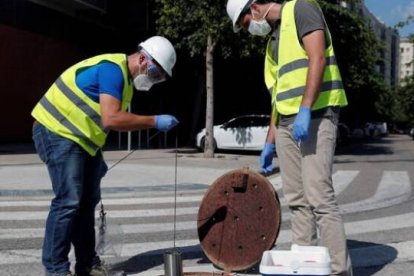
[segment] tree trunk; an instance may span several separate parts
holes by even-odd
[[[188,146],[194,146],[196,136],[199,131],[199,127],[198,122],[199,124],[200,117],[204,116],[202,109],[204,105],[203,103],[203,99],[205,92],[206,87],[205,82],[205,74],[200,74],[202,73],[197,70],[195,70],[195,77],[197,80],[197,85],[195,89],[195,94],[193,98],[192,107],[192,111],[193,115],[191,121],[191,127],[189,135],[189,139]]]
[[[212,40],[210,34],[207,39],[206,58],[206,92],[207,97],[206,104],[206,133],[204,151],[204,158],[214,158],[214,134],[213,130],[214,118],[214,100],[213,77],[213,56],[214,52],[215,44]]]

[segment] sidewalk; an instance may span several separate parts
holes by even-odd
[[[137,150],[112,168],[110,167],[130,153],[126,151],[108,151],[104,152],[105,161],[110,169],[102,181],[103,193],[110,191],[121,190],[135,187],[148,188],[174,184],[175,178],[175,149],[155,149],[153,150]],[[34,152],[30,145],[22,145],[18,146],[8,146],[7,148],[0,146],[0,196],[24,195],[23,190],[28,194],[37,191],[43,192],[50,191],[51,186],[46,167],[41,161],[36,153],[15,153],[20,151],[27,152]],[[247,167],[253,170],[258,170],[259,153],[248,153],[244,155],[228,153],[216,153],[214,158],[204,158],[202,153],[190,148],[179,148],[177,155],[177,181],[179,185],[185,184],[200,185],[210,185],[220,176],[232,170]],[[10,154],[1,154],[5,152],[10,152]]]

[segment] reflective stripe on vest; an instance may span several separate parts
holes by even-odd
[[[300,59],[287,64],[281,67],[278,73],[278,77],[280,78],[285,74],[295,70],[308,67],[309,60],[307,59]],[[326,58],[326,66],[333,65],[337,65],[336,58],[333,56]]]
[[[274,42],[270,38],[267,45],[265,63],[265,79],[270,80],[266,82],[268,89],[273,89],[272,108],[277,110],[278,113],[285,115],[290,115],[298,112],[306,86],[309,60],[306,52],[303,48],[297,36],[297,31],[294,13],[294,8],[297,0],[293,0],[285,3],[282,10],[279,41],[278,47],[271,47]],[[325,51],[326,63],[323,78],[318,97],[312,107],[313,111],[328,106],[343,106],[347,105],[346,97],[343,86],[332,43]],[[278,65],[273,59],[273,54],[272,49],[278,48]],[[327,39],[332,42],[329,30],[326,30]],[[277,72],[274,81],[272,80],[273,76],[269,77],[273,72]],[[317,5],[316,1],[312,0],[306,0]],[[269,87],[270,82],[273,81],[274,85]]]
[[[101,121],[101,117],[99,113],[98,113],[92,108],[87,104],[83,100],[64,83],[60,77],[55,81],[56,86],[62,91],[65,96],[69,99],[90,118],[94,121],[97,126],[100,126],[102,131],[104,132],[106,131],[102,125]]]
[[[54,118],[62,124],[74,134],[78,137],[84,140],[84,141],[90,148],[99,149],[99,145],[96,144],[91,140],[74,125],[63,116],[50,102],[44,95],[39,102]]]
[[[306,86],[302,86],[302,87],[295,88],[290,90],[279,93],[275,96],[277,101],[281,101],[293,98],[300,96],[303,96],[304,92],[305,92]],[[343,85],[341,81],[330,81],[328,82],[323,82],[321,85],[320,89],[320,93],[338,89],[343,89]]]
[[[125,111],[130,103],[133,91],[132,83],[129,77],[127,62],[127,58],[125,54],[106,54],[93,57],[78,63],[69,68],[56,80],[33,110],[32,115],[35,119],[51,131],[59,135],[75,142],[91,155],[95,156],[98,150],[105,144],[108,132],[102,125],[100,109],[100,104],[95,102],[84,93],[76,84],[76,76],[79,71],[96,65],[102,62],[111,62],[118,65],[122,72],[124,79],[121,108]]]

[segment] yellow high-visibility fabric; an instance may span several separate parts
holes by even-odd
[[[272,51],[272,42],[271,38],[268,42],[266,50],[265,62],[264,77],[266,86],[271,96],[272,113],[271,116],[272,120],[276,123],[277,123],[277,111],[275,107],[276,105],[275,101],[276,99],[276,89],[273,88],[276,87],[277,80],[276,75],[277,77],[277,70],[278,68],[276,63],[273,59],[271,49]],[[270,51],[270,53],[267,52]]]
[[[103,126],[101,122],[101,117],[100,104],[95,102],[86,95],[76,84],[76,74],[81,70],[98,64],[107,61],[117,64],[120,68],[122,72],[124,80],[122,95],[122,110],[126,110],[131,102],[133,91],[133,87],[129,75],[127,63],[127,56],[124,54],[103,54],[82,61],[69,68],[55,81],[32,111],[32,116],[40,123],[53,132],[77,143],[91,155],[95,156],[98,150],[103,147],[106,141],[108,131]]]

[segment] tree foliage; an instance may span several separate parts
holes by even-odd
[[[414,76],[408,76],[400,82],[400,87],[390,97],[391,109],[390,116],[394,122],[398,125],[405,127],[414,127]],[[414,23],[414,16],[408,16],[405,20],[400,22],[395,25],[395,29],[400,29]],[[408,35],[408,40],[412,43],[414,43],[414,34],[412,33]],[[412,66],[414,62],[414,59],[410,61],[410,65]]]
[[[351,123],[355,123],[386,118],[389,114],[389,106],[386,100],[391,89],[384,84],[383,78],[379,74],[375,68],[383,62],[379,57],[379,52],[383,46],[377,39],[366,19],[357,13],[351,11],[335,4],[336,1],[321,0],[320,2],[331,32],[338,62],[349,102],[349,106],[344,113],[345,120]]]
[[[391,117],[393,121],[404,128],[409,127],[414,127],[414,77],[410,76],[405,79],[402,86],[398,88],[392,96],[392,102]]]
[[[336,0],[319,0],[331,32],[338,62],[350,105],[344,111],[342,117],[349,122],[372,120],[384,117],[391,116],[390,105],[390,88],[385,85],[383,80],[375,68],[381,63],[378,52],[383,46],[376,38],[367,21],[360,15],[340,6]],[[262,60],[266,43],[266,39],[255,37],[243,32],[235,34],[232,30],[230,20],[227,15],[225,7],[227,0],[156,0],[157,25],[157,33],[165,36],[172,40],[180,52],[192,57],[202,57],[207,54],[207,45],[208,37],[211,37],[215,52],[215,58],[219,53],[222,58],[230,57],[239,58],[256,56]],[[347,2],[359,2],[359,0],[351,0]],[[256,81],[263,82],[263,78]]]
[[[205,147],[204,156],[210,158],[214,156],[214,137],[213,133],[214,113],[214,75],[213,70],[215,49],[220,49],[221,56],[225,58],[232,55],[241,57],[249,55],[252,51],[262,45],[262,43],[252,43],[253,40],[257,39],[242,33],[238,34],[234,34],[231,27],[231,23],[226,12],[226,1],[220,0],[207,0],[203,1],[193,0],[156,0],[157,6],[156,10],[158,15],[157,26],[158,33],[171,39],[178,49],[181,49],[192,57],[205,55],[206,75],[206,124]]]
[[[251,53],[263,51],[263,46],[264,40],[259,38],[250,36],[243,32],[234,33],[231,27],[231,22],[226,12],[226,1],[222,0],[206,0],[202,1],[196,0],[156,0],[156,12],[158,16],[156,23],[158,33],[167,37],[173,41],[176,47],[186,52],[191,56],[197,56],[204,55],[206,49],[208,36],[212,37],[216,46],[220,48],[221,55],[225,58],[232,56],[243,57],[249,56]]]

